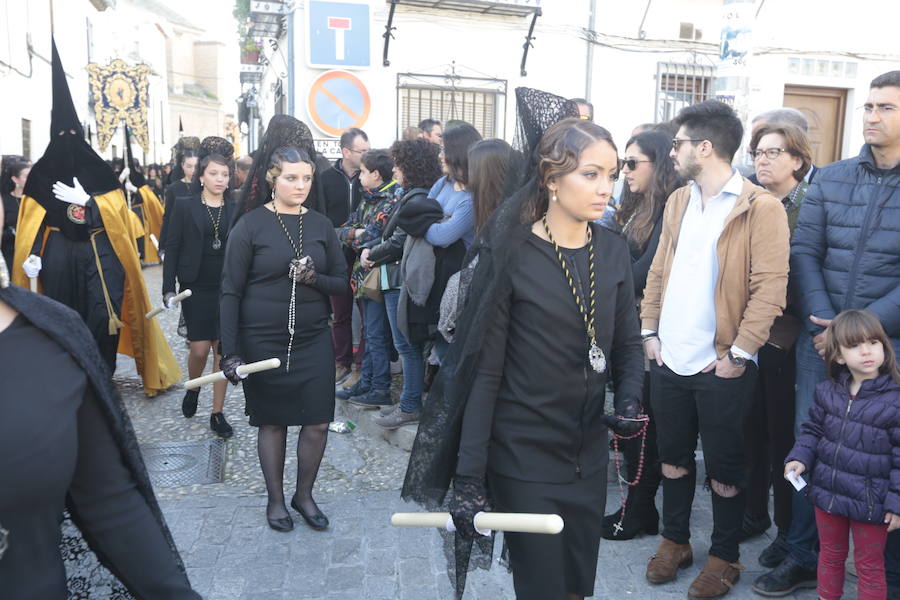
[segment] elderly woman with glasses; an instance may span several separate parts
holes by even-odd
[[[791,448],[794,440],[795,373],[794,344],[802,323],[793,310],[789,292],[787,306],[783,314],[774,321],[768,342],[759,350],[759,378],[751,411],[746,423],[745,438],[751,476],[747,506],[741,534],[742,541],[767,530],[771,523],[768,511],[769,485],[773,487],[773,514],[778,533],[775,540],[760,554],[759,562],[768,569],[777,566],[786,554],[786,537],[791,521],[791,486],[782,476],[784,458]],[[810,145],[806,133],[796,126],[783,123],[768,123],[754,130],[750,145],[751,155],[759,184],[783,201],[792,234],[797,222],[797,216],[809,185],[805,178],[812,165]]]

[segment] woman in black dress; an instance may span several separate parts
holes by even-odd
[[[447,503],[460,539],[479,539],[472,522],[476,513],[483,510],[560,514],[566,525],[561,535],[505,533],[517,599],[573,599],[593,595],[606,494],[607,425],[626,435],[638,430],[643,362],[628,250],[623,238],[593,223],[604,213],[619,168],[616,149],[608,132],[594,123],[573,118],[555,123],[541,138],[534,157],[536,174],[526,186],[499,208],[474,248],[479,258],[453,343],[441,371],[423,415],[404,487],[404,495],[427,503],[444,499],[433,493],[445,484],[449,469],[453,482]],[[608,374],[615,383],[615,419],[603,414]],[[460,594],[468,557],[462,564],[457,543],[457,590]],[[560,112],[571,115],[575,107],[564,104]]]
[[[24,188],[32,163],[23,157],[6,157],[0,170],[0,196],[2,196],[2,208],[4,215],[3,238],[0,244],[2,255],[8,265],[13,265],[15,242],[15,233],[17,224],[19,208],[24,191]]]
[[[283,362],[279,368],[250,375],[243,384],[250,424],[258,428],[258,453],[269,496],[266,513],[270,527],[278,531],[290,531],[294,526],[284,502],[283,476],[288,426],[301,425],[297,446],[298,478],[291,504],[315,530],[327,528],[328,520],[313,500],[312,491],[327,440],[328,426],[334,415],[334,360],[329,325],[329,296],[347,293],[346,267],[339,241],[328,217],[304,207],[313,183],[314,163],[306,152],[294,147],[282,147],[256,157],[267,162],[265,171],[256,167],[252,172],[266,177],[254,184],[271,190],[270,201],[252,207],[256,194],[244,198],[246,208],[251,209],[236,222],[228,240],[223,275],[221,309],[222,369],[233,383],[241,381],[235,370],[241,364],[277,357]]]
[[[670,194],[683,185],[670,156],[672,135],[661,131],[646,131],[632,137],[626,144],[622,170],[625,181],[621,204],[611,219],[602,223],[624,236],[628,244],[632,262],[632,275],[636,299],[640,300],[646,283],[647,275],[658,245],[662,227],[662,216],[666,201]],[[622,440],[619,445],[624,456],[628,480],[637,483],[628,487],[625,505],[604,518],[603,539],[616,540],[629,540],[642,533],[656,535],[659,528],[659,515],[654,502],[661,477],[656,440],[656,427],[650,407],[649,362],[644,371],[643,405],[650,419],[644,444],[640,439]]]
[[[159,247],[161,251],[165,251],[168,240],[169,222],[176,203],[176,198],[191,195],[191,186],[195,170],[199,159],[198,154],[200,142],[199,138],[190,136],[180,139],[178,143],[174,148],[175,154],[174,165],[164,192],[164,211],[163,222],[160,234]]]
[[[181,303],[186,324],[190,350],[188,361],[189,378],[195,378],[202,375],[211,350],[213,354],[213,371],[219,370],[219,305],[221,277],[232,211],[229,186],[232,164],[230,143],[221,138],[207,137],[201,146],[201,157],[196,172],[193,195],[181,198],[174,206],[168,238],[168,257],[164,263],[163,292],[164,303],[167,307],[175,293],[176,277],[180,290],[191,289],[192,295]],[[209,426],[219,437],[228,438],[234,434],[223,413],[227,381],[213,383],[213,406]],[[197,409],[200,389],[186,390],[182,403],[182,411],[185,417],[193,417]]]
[[[155,498],[130,421],[92,337],[78,313],[53,300],[10,285],[4,262],[0,260],[0,395],[0,547],[0,597],[9,600],[99,598],[97,587],[121,589],[106,571],[67,577],[61,547],[87,561],[86,539],[97,556],[134,597],[150,600],[192,600],[201,598],[191,588],[185,570]],[[77,528],[62,536],[61,523],[66,508]]]

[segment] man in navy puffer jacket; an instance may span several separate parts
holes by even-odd
[[[824,348],[824,329],[836,314],[848,308],[864,308],[876,314],[890,337],[896,350],[900,353],[900,71],[891,71],[874,79],[864,109],[864,144],[859,156],[820,168],[806,196],[792,241],[791,280],[796,283],[795,298],[806,320],[806,328],[797,340],[795,436],[807,419],[817,383],[825,379],[824,363],[820,355]],[[813,507],[801,493],[793,498],[792,521],[781,565],[755,580],[754,590],[768,596],[785,596],[797,588],[815,586],[817,536]],[[890,598],[900,598],[900,532],[889,534],[885,557]]]

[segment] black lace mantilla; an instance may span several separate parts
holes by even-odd
[[[417,502],[427,509],[449,511],[447,492],[455,472],[462,419],[466,401],[477,371],[484,337],[500,299],[510,292],[509,263],[529,234],[534,212],[534,203],[540,193],[536,172],[535,150],[545,130],[555,123],[565,118],[578,116],[577,106],[564,98],[530,88],[516,88],[518,124],[516,147],[522,153],[526,168],[505,186],[505,190],[517,190],[508,194],[468,252],[460,279],[470,282],[458,319],[455,336],[424,406],[402,491],[402,498]],[[475,568],[490,568],[493,552],[493,536],[478,538],[474,541],[442,531],[450,579],[455,584],[457,598],[462,598],[467,572]]]

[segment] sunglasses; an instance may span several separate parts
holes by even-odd
[[[673,150],[677,152],[680,146],[684,142],[701,142],[705,140],[701,139],[686,139],[672,138],[672,146]]]
[[[642,163],[650,163],[653,161],[647,160],[629,159],[625,159],[620,162],[621,168],[627,167],[630,171],[634,171],[637,167],[637,164]]]

